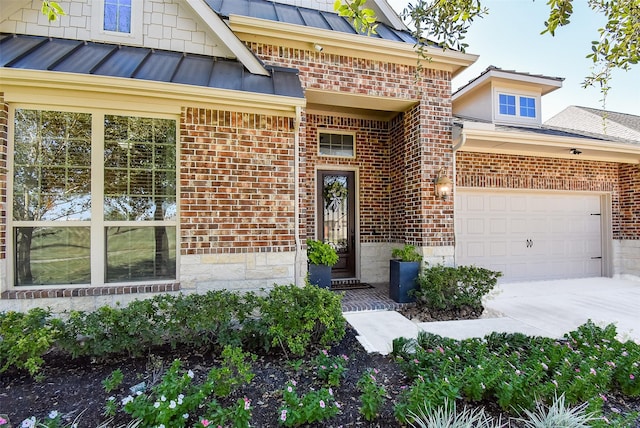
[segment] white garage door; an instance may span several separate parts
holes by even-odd
[[[456,264],[479,266],[503,272],[502,282],[602,276],[601,214],[600,196],[555,193],[491,192],[458,189],[456,196]]]

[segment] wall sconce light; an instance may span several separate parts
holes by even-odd
[[[434,182],[435,184],[435,196],[443,200],[447,200],[451,193],[452,189],[453,182],[447,177],[447,173],[445,168],[441,168]]]
[[[323,47],[323,46],[317,43],[314,43],[313,46],[314,50],[316,50],[318,52],[322,52],[324,48]]]
[[[571,148],[570,151],[571,154],[575,155],[579,155],[583,152],[576,148]]]

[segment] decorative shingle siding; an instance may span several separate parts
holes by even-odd
[[[299,69],[303,88],[335,92],[415,100],[417,105],[388,122],[364,121],[323,117],[308,114],[302,133],[301,182],[305,184],[301,196],[302,219],[307,235],[315,235],[315,171],[318,165],[358,167],[360,183],[360,226],[362,242],[409,242],[418,246],[453,246],[452,202],[437,201],[433,195],[433,182],[440,167],[447,168],[450,177],[452,169],[450,73],[431,69],[426,64],[416,80],[416,67],[385,62],[258,43],[248,43],[248,47],[267,64]],[[355,131],[357,136],[356,160],[317,158],[317,126],[334,127],[338,129]],[[384,213],[368,212],[386,206]]]
[[[182,113],[181,124],[180,181],[181,254],[200,254],[291,251],[295,250],[294,233],[294,122],[292,118],[194,108],[188,108]]]
[[[640,240],[640,166],[637,164],[619,164],[620,188],[620,221],[621,225],[618,238],[623,239]]]
[[[476,188],[491,188],[535,190],[585,191],[610,193],[612,201],[612,216],[613,238],[619,240],[622,236],[621,227],[624,223],[621,214],[621,199],[622,187],[619,181],[619,164],[607,162],[588,161],[522,156],[458,152],[456,156],[456,166],[457,170],[456,181],[457,186]]]

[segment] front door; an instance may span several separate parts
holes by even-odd
[[[318,239],[331,244],[336,249],[339,256],[339,261],[332,269],[332,278],[354,278],[356,274],[356,264],[355,243],[356,239],[355,210],[355,175],[353,171],[319,171],[317,183],[318,219]]]

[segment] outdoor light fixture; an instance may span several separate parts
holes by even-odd
[[[447,177],[446,168],[441,168],[435,180],[435,196],[443,200],[447,200],[450,194],[451,194],[453,182]]]
[[[570,151],[571,154],[575,155],[579,155],[583,152],[576,148],[571,148]]]
[[[315,43],[314,42],[313,47],[317,52],[322,52],[323,50],[323,46],[317,43]]]

